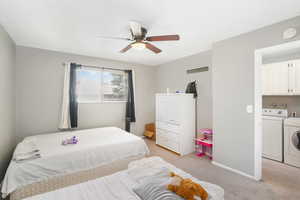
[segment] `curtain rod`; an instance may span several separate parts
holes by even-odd
[[[81,64],[82,67],[92,68],[101,69],[106,69],[120,71],[127,71],[127,69],[121,69],[115,68],[105,67],[101,67],[89,65],[83,65]],[[64,62],[61,64],[64,66],[66,66],[66,63]]]

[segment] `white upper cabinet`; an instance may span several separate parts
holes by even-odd
[[[300,95],[300,60],[295,60],[292,64],[291,69],[292,67],[292,79],[291,83],[293,87],[291,92],[295,95]]]
[[[271,65],[264,65],[262,71],[262,90],[264,95],[268,95],[272,94],[272,78]]]
[[[294,61],[290,61],[275,63],[268,64],[261,66],[263,67],[262,72],[262,81],[263,95],[300,95],[300,60],[292,60]]]

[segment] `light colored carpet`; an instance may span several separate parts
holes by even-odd
[[[230,200],[300,200],[300,169],[269,160],[263,159],[263,181],[258,182],[211,164],[210,160],[205,158],[200,158],[192,154],[184,156],[179,156],[156,145],[154,141],[145,139],[153,156],[159,156],[176,166],[191,174],[199,179],[220,185],[225,191],[225,199]]]

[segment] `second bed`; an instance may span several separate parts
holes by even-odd
[[[173,172],[185,178],[189,178],[203,187],[208,192],[208,200],[224,200],[224,190],[220,186],[199,180],[189,174],[158,157],[149,157],[151,158],[146,158],[136,161],[130,163],[127,170],[123,170],[108,176],[103,177],[83,183],[63,188],[58,190],[27,198],[25,200],[65,200],[69,199],[76,200],[138,200],[144,199],[136,192],[136,189],[146,181],[158,180],[169,182],[169,172]],[[161,198],[164,196],[157,197],[152,199],[184,199],[180,198]],[[144,194],[151,193],[151,191],[144,191]]]
[[[31,147],[27,146],[34,144],[37,148],[41,156],[40,158],[19,162],[12,160],[7,170],[2,186],[2,197],[10,196],[10,200],[16,200],[75,184],[110,174],[123,169],[127,168],[128,163],[134,160],[139,159],[149,154],[148,147],[141,138],[115,127],[107,127],[105,128],[100,128],[83,130],[40,135],[25,138],[17,147],[14,154],[19,153]],[[79,143],[72,145],[61,145],[63,140],[73,136],[77,136]]]

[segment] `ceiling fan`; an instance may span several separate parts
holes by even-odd
[[[142,49],[146,48],[157,54],[161,52],[162,50],[158,48],[149,42],[164,41],[171,41],[178,40],[180,39],[179,35],[170,35],[150,36],[146,36],[147,32],[147,29],[141,26],[141,24],[137,22],[131,21],[130,24],[130,28],[131,38],[112,37],[108,37],[100,36],[101,38],[114,39],[124,40],[131,41],[131,43],[120,51],[120,53],[124,53],[128,51],[129,49],[133,48],[138,49]]]

